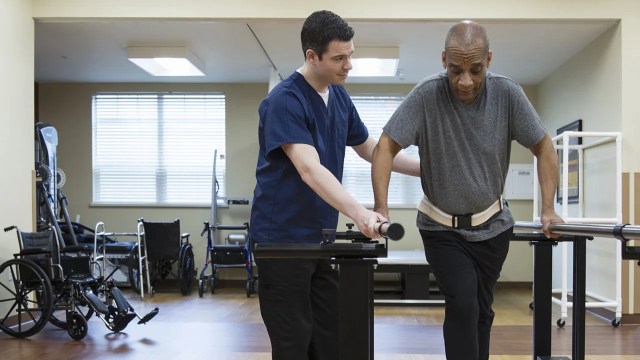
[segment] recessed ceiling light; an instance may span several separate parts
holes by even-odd
[[[185,47],[156,47],[132,46],[127,48],[128,59],[148,73],[154,76],[204,76],[204,62]]]

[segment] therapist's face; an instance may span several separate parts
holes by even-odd
[[[312,50],[307,50],[313,53],[308,55],[317,77],[327,84],[344,84],[352,67],[351,61],[351,57],[354,51],[354,46],[352,41],[342,41],[334,40],[329,43],[325,52],[320,57]]]

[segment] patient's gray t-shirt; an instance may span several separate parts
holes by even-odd
[[[515,140],[528,149],[544,138],[546,131],[538,115],[519,85],[511,79],[488,72],[481,92],[473,103],[467,105],[458,100],[451,89],[446,71],[424,79],[411,91],[384,127],[384,131],[403,148],[413,145],[418,146],[420,155],[422,188],[428,199],[436,206],[447,213],[459,215],[483,211],[493,204],[503,192],[510,159],[511,141]],[[453,229],[470,241],[480,241],[493,237],[513,226],[513,217],[506,206],[504,211],[484,224],[472,229]],[[432,220],[419,211],[417,224],[420,229],[438,231],[451,229]]]

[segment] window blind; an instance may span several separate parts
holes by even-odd
[[[352,100],[362,120],[367,127],[371,136],[378,139],[382,133],[382,129],[404,98],[400,96],[362,95],[352,95]],[[342,183],[349,193],[355,197],[362,204],[372,206],[374,202],[371,178],[371,164],[359,157],[355,151],[349,147],[346,152]],[[388,205],[398,207],[415,207],[422,194],[421,184],[419,178],[396,173],[392,173],[389,186]],[[417,147],[412,146],[400,151],[410,157],[418,158]]]
[[[93,170],[93,204],[145,205],[208,205],[211,200],[213,158],[216,148],[218,155],[216,174],[219,185],[219,196],[224,196],[225,162],[225,95],[216,93],[98,93],[93,96]]]

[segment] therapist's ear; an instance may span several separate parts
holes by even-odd
[[[318,60],[318,58],[317,54],[314,50],[310,49],[307,49],[305,53],[305,61],[313,63],[311,62]]]

